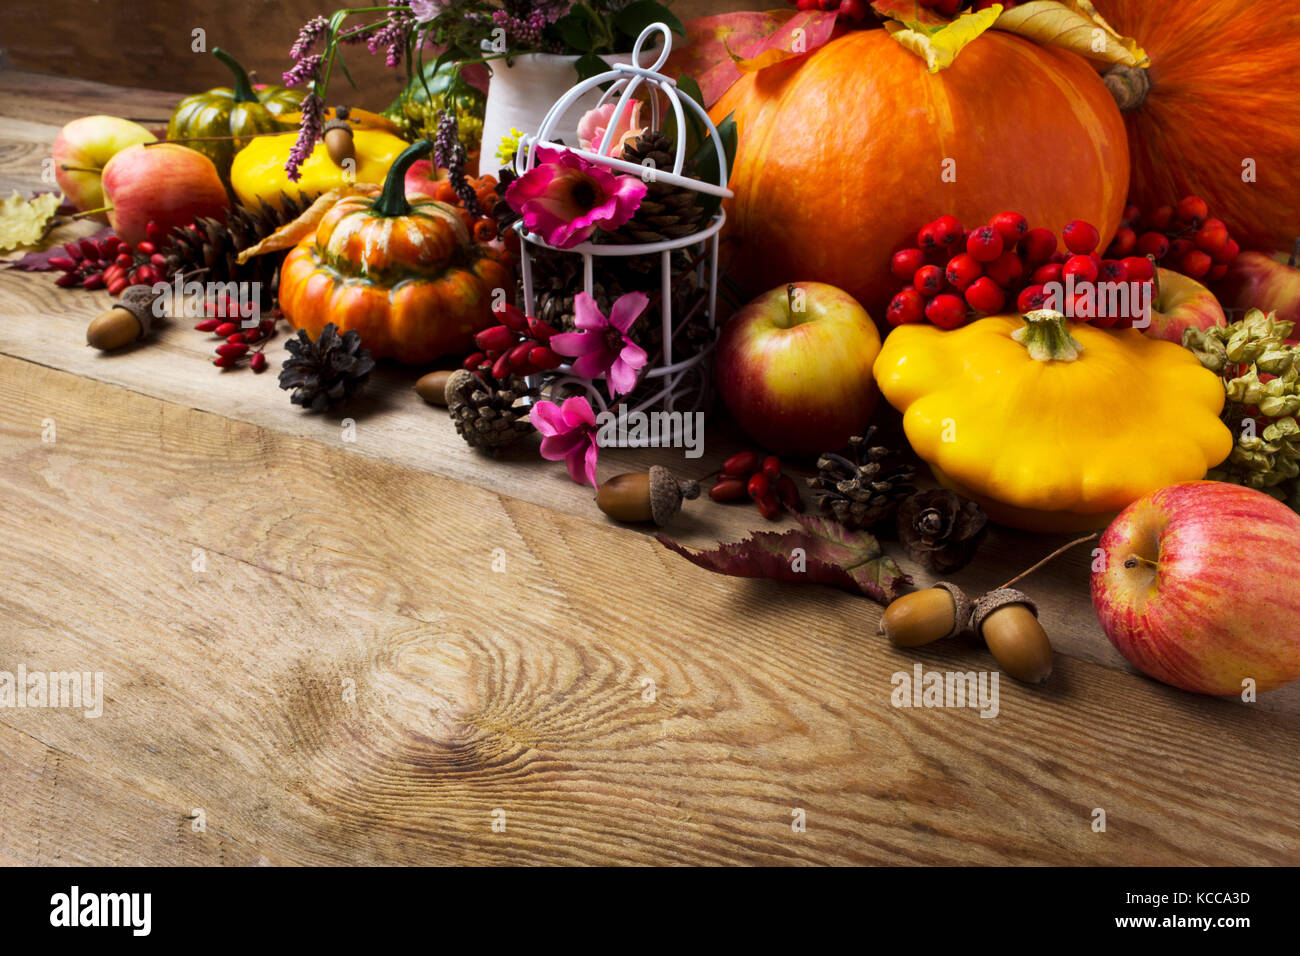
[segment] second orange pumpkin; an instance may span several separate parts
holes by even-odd
[[[1123,120],[1097,72],[1083,58],[997,31],[988,31],[965,48],[948,69],[929,74],[923,61],[879,29],[852,31],[802,57],[741,77],[711,109],[715,121],[734,111],[741,140],[730,184],[737,196],[727,204],[731,231],[742,243],[735,260],[745,279],[761,289],[783,281],[814,279],[841,287],[866,304],[877,320],[899,284],[888,272],[892,252],[914,243],[917,228],[944,213],[955,214],[968,228],[1010,208],[1058,234],[1070,219],[1087,219],[1100,230],[1104,244],[1117,227],[1127,198],[1129,159]]]

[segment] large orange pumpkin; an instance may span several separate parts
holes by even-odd
[[[514,289],[509,272],[492,249],[473,243],[458,209],[430,199],[409,203],[404,194],[406,168],[433,147],[427,139],[406,149],[393,163],[379,197],[350,196],[340,200],[286,258],[281,270],[279,303],[289,322],[315,339],[329,322],[337,325],[340,333],[355,329],[374,358],[391,357],[410,364],[424,364],[444,354],[472,350],[474,334],[492,323],[491,306],[496,289]]]
[[[1300,8],[1295,3],[1252,0],[1094,0],[1099,11],[1121,33],[1138,41],[1150,57],[1149,88],[1142,101],[1140,82],[1134,108],[1124,112],[1132,158],[1132,195],[1143,208],[1152,209],[1193,193],[1206,200],[1213,216],[1223,219],[1244,248],[1287,249],[1300,231],[1300,84]],[[1253,167],[1254,183],[1242,178]]]
[[[934,73],[881,29],[851,31],[805,56],[741,77],[710,110],[716,121],[734,111],[740,134],[728,208],[731,231],[742,243],[734,260],[743,281],[757,289],[783,282],[814,279],[841,287],[867,305],[877,320],[899,284],[888,272],[892,252],[914,243],[918,227],[948,212],[970,227],[1008,209],[1022,212],[1032,225],[1059,231],[1072,219],[1088,219],[1107,241],[1121,219],[1128,186],[1128,158],[1124,126],[1116,104],[1096,71],[1083,58],[999,31],[987,31],[963,50],[949,68]]]

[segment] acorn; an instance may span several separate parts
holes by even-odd
[[[904,595],[891,603],[882,614],[878,634],[887,637],[895,646],[904,647],[920,646],[958,634],[967,627],[971,611],[971,602],[961,588],[949,582],[938,582],[933,587]]]
[[[1012,588],[1003,588],[986,593],[975,604],[972,621],[975,630],[983,639],[1004,672],[1015,679],[1030,684],[1042,683],[1052,672],[1053,654],[1050,642],[1038,619],[1036,606],[1024,593]]]
[[[414,386],[416,392],[424,401],[432,405],[443,407],[447,407],[446,387],[448,380],[456,369],[443,369],[430,372],[421,377]]]
[[[633,523],[653,521],[657,526],[664,526],[677,514],[683,501],[698,498],[700,491],[698,483],[692,480],[680,481],[667,469],[661,466],[652,466],[648,473],[631,473],[619,475],[609,479],[598,488],[596,498],[599,509],[616,521]]]
[[[347,121],[348,107],[338,107],[335,112],[335,117],[324,124],[323,137],[329,156],[336,165],[343,167],[346,162],[353,161],[355,170],[355,145],[352,127]]]
[[[124,290],[121,298],[112,308],[93,319],[87,329],[87,341],[89,345],[103,351],[110,351],[144,338],[152,332],[153,318],[152,303],[157,296],[149,285],[135,285]]]

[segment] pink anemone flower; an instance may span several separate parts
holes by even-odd
[[[595,488],[599,447],[596,440],[596,418],[589,401],[584,397],[568,398],[561,406],[546,400],[535,402],[530,411],[530,421],[543,437],[539,451],[543,457],[551,461],[565,460],[572,481],[579,483],[587,482]]]
[[[552,336],[549,345],[554,352],[576,358],[572,368],[576,375],[590,379],[605,375],[612,397],[630,393],[636,385],[639,371],[647,364],[648,354],[628,336],[629,331],[648,303],[647,296],[639,292],[626,293],[614,302],[608,317],[601,313],[595,299],[584,291],[577,294],[574,301],[575,325],[580,331]]]
[[[625,223],[634,215],[647,191],[647,186],[640,178],[629,175],[616,175],[599,165],[589,162],[566,149],[537,147],[538,164],[511,183],[506,192],[506,202],[522,216],[526,229],[539,233],[546,243],[557,248],[569,248],[587,239],[598,228],[612,230]]]
[[[600,152],[600,146],[618,105],[616,101],[610,101],[585,113],[579,122],[577,129],[580,147],[591,152]],[[624,145],[635,141],[645,130],[640,117],[643,102],[633,99],[625,109],[618,126],[614,128],[609,145],[602,155],[622,158]]]

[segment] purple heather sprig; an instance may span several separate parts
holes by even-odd
[[[289,70],[283,73],[283,81],[285,85],[291,87],[308,82],[315,79],[323,58],[320,54],[309,54],[298,59]]]
[[[314,91],[306,96],[301,104],[302,117],[298,137],[290,151],[285,167],[289,180],[296,182],[300,179],[300,167],[311,154],[316,143],[323,134],[323,122],[324,104]]]
[[[319,16],[305,23],[290,51],[290,57],[296,62],[301,60],[312,52],[318,42],[325,37],[329,29],[329,22],[325,17]]]
[[[467,153],[459,137],[458,122],[454,109],[442,109],[438,115],[438,125],[434,143],[434,165],[448,169],[448,180],[468,213],[476,217],[482,215],[475,191],[468,181],[465,172]]]
[[[416,20],[409,11],[407,5],[399,0],[388,0],[391,11],[388,23],[371,35],[367,43],[367,49],[373,54],[383,47],[386,54],[386,64],[390,69],[400,65],[407,48],[410,37],[416,25]]]

